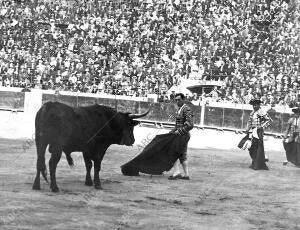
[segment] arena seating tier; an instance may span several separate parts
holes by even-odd
[[[1,1],[0,12],[0,85],[7,87],[20,87],[114,94],[118,95],[145,96],[149,94],[160,94],[160,101],[167,101],[171,98],[166,92],[174,85],[178,85],[185,79],[224,81],[224,87],[214,89],[210,94],[194,95],[189,100],[207,100],[240,103],[247,103],[255,96],[260,96],[264,104],[285,105],[298,100],[300,77],[299,69],[300,39],[299,35],[300,23],[300,4],[295,0],[150,0],[143,1],[133,0],[126,1],[94,0],[55,0],[49,1],[31,0]]]

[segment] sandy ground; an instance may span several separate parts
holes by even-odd
[[[300,185],[299,181],[300,170],[292,165],[282,166],[282,152],[269,152],[269,171],[254,171],[249,169],[249,157],[245,151],[233,150],[199,149],[189,149],[190,168],[192,180],[188,181],[179,180],[170,182],[167,178],[168,174],[161,176],[155,176],[143,175],[139,177],[128,177],[121,175],[120,166],[135,156],[140,150],[136,147],[111,146],[103,160],[101,178],[103,190],[96,190],[84,185],[85,171],[83,159],[79,153],[73,153],[75,167],[69,168],[64,155],[58,166],[57,177],[58,186],[62,190],[58,193],[51,193],[48,185],[45,181],[41,181],[42,191],[35,191],[31,189],[35,174],[35,166],[36,156],[35,145],[27,145],[28,149],[23,150],[24,140],[12,140],[0,139],[0,230],[25,229],[98,229],[164,229],[188,230],[227,229],[300,229]]]

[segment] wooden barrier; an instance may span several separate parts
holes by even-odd
[[[0,110],[3,110],[17,112],[23,112],[24,110],[25,93],[22,92],[6,91],[1,90],[0,93]]]
[[[48,101],[58,101],[75,107],[82,106],[93,105],[95,103],[108,106],[122,112],[140,113],[147,111],[150,107],[150,112],[147,116],[147,120],[151,122],[164,122],[170,124],[174,123],[177,109],[174,103],[162,103],[148,102],[145,98],[141,98],[141,102],[136,98],[129,100],[123,97],[113,96],[102,97],[101,95],[76,93],[68,92],[69,93],[56,94],[53,92],[38,90],[33,90],[25,93],[12,89],[11,91],[7,88],[0,90],[0,110],[4,110],[16,112],[22,111],[33,117],[41,105]],[[194,106],[192,105],[194,113],[194,123],[198,126],[204,128],[213,128],[219,130],[227,130],[240,131],[245,130],[251,109],[251,106],[247,105],[242,105],[215,103],[210,103],[209,105],[203,104],[199,106]],[[287,125],[287,122],[291,115],[290,109],[286,109],[277,111],[271,109],[268,113],[273,120],[270,127],[265,132],[276,135],[281,135],[284,131]]]
[[[120,99],[78,96],[63,95],[47,94],[43,94],[42,103],[49,101],[58,101],[73,106],[80,106],[91,105],[96,103],[108,106],[122,112],[126,112],[137,113],[144,112],[150,108],[150,112],[147,116],[148,121],[172,124],[175,120],[177,109],[174,103],[155,103],[143,101],[125,100]],[[240,131],[245,130],[251,109],[250,105],[232,107],[228,106],[222,107],[214,105],[215,106],[208,106],[204,104],[200,106],[193,106],[194,116],[194,123],[198,126],[204,128],[211,128],[219,130],[225,130]],[[291,114],[273,111],[271,110],[269,114],[273,121],[271,126],[265,131],[270,134],[279,135],[283,133]]]

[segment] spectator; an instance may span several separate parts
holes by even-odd
[[[3,85],[7,87],[14,86],[24,87],[26,80],[33,88],[38,81],[42,88],[72,90],[113,93],[122,92],[128,95],[143,96],[154,91],[156,86],[157,94],[165,91],[187,79],[224,81],[227,89],[238,89],[244,87],[251,93],[238,90],[223,91],[223,100],[249,103],[255,93],[260,93],[266,103],[286,103],[298,99],[286,89],[298,90],[300,77],[299,60],[300,48],[298,36],[300,7],[298,1],[263,0],[256,2],[235,0],[231,1],[203,0],[199,2],[187,2],[170,4],[156,0],[152,0],[149,4],[137,3],[132,7],[131,3],[108,1],[101,2],[101,6],[95,1],[76,1],[76,11],[72,2],[66,4],[62,1],[37,1],[23,2],[13,1],[9,5],[1,3],[0,16],[0,73]],[[213,100],[220,100],[222,92],[217,95]],[[277,99],[267,94],[271,91]],[[103,79],[106,83],[104,88],[101,82]],[[136,88],[136,81],[142,85]],[[125,78],[127,85],[122,82]]]
[[[219,96],[218,89],[217,91],[217,86],[214,86],[213,90],[208,94],[206,95],[209,96],[210,96],[212,101],[216,102],[218,100]]]

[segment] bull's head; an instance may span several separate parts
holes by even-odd
[[[122,122],[122,135],[120,143],[122,145],[132,146],[135,141],[134,134],[134,126],[138,125],[139,123],[138,121],[134,120],[145,116],[149,113],[150,109],[146,112],[141,114],[136,114],[126,113],[124,119],[125,121]]]

